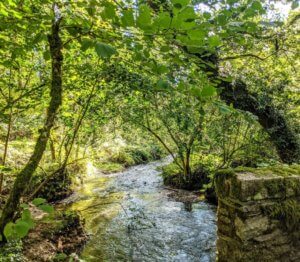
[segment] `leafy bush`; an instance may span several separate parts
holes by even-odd
[[[190,177],[185,177],[176,165],[172,163],[166,167],[163,168],[162,176],[165,185],[175,186],[173,187],[180,188],[190,190],[202,189],[204,185],[210,182],[209,174],[210,174],[207,168],[203,165],[199,164],[198,167],[193,170],[192,171]]]
[[[122,148],[117,152],[113,153],[109,158],[107,162],[104,162],[104,164],[98,164],[99,167],[104,166],[105,170],[110,169],[114,170],[114,168],[119,169],[116,171],[120,171],[120,166],[117,167],[109,164],[109,162],[116,164],[120,164],[124,166],[125,167],[129,167],[135,165],[141,164],[160,159],[163,155],[163,152],[161,148],[155,145],[150,145],[152,146],[148,146],[140,147],[142,146],[126,147]]]
[[[163,180],[165,185],[173,186],[179,188],[191,190],[202,189],[211,182],[212,171],[214,167],[213,166],[214,162],[212,162],[212,156],[208,157],[204,157],[200,155],[193,155],[191,159],[191,173],[190,177],[185,177],[180,169],[174,162],[166,166],[162,167],[162,174]]]

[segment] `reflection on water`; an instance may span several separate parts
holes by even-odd
[[[170,160],[164,160],[130,168],[123,172],[111,175],[103,175],[99,174],[86,180],[82,189],[77,192],[76,196],[78,200],[72,205],[72,209],[83,210],[82,214],[86,220],[86,228],[92,235],[90,240],[84,249],[81,258],[85,261],[176,261],[184,262],[195,261],[203,262],[208,261],[215,261],[216,219],[215,208],[204,202],[191,204],[178,202],[168,197],[168,191],[162,187],[162,181],[156,168]]]

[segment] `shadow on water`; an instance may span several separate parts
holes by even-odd
[[[85,181],[83,186],[75,195],[77,201],[72,204],[71,209],[80,210],[86,221],[86,229],[92,234],[90,239],[80,257],[85,261],[176,261],[184,262],[193,261],[215,261],[216,219],[215,208],[205,202],[194,203],[190,202],[178,202],[168,196],[169,191],[163,188],[162,180],[156,168],[170,162],[169,158],[164,160],[130,168],[123,172],[110,175],[96,174]]]

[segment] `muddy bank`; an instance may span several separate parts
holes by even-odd
[[[57,211],[54,215],[54,217],[49,218],[37,219],[35,227],[23,241],[23,250],[22,250],[24,261],[34,261],[38,262],[43,261],[63,261],[68,258],[73,257],[76,261],[80,252],[89,237],[85,233],[83,221],[77,212],[61,212]]]

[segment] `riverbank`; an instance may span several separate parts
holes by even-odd
[[[167,158],[163,160],[130,167],[123,171],[107,174],[90,164],[89,173],[83,178],[85,183],[77,184],[74,194],[54,205],[55,213],[48,217],[41,213],[33,214],[36,225],[22,242],[16,243],[8,252],[15,254],[14,261],[64,261],[71,258],[77,262],[79,257],[90,261],[109,260],[119,261],[123,259],[146,259],[146,253],[155,260],[159,253],[162,257],[168,248],[173,252],[180,252],[181,243],[176,238],[182,238],[183,243],[192,241],[195,250],[199,247],[202,252],[195,251],[195,257],[204,256],[214,258],[215,224],[215,208],[203,201],[203,196],[197,191],[193,192],[179,189],[175,189],[164,186],[160,173],[160,167],[170,163],[171,159]],[[189,246],[184,244],[183,254],[177,254],[176,257],[189,257]],[[191,235],[186,228],[194,228],[198,230]],[[204,252],[199,243],[209,247]],[[204,230],[204,239],[197,234]],[[139,245],[143,241],[143,248],[139,252]],[[165,235],[164,239],[159,239],[161,235]],[[164,258],[169,259],[170,254]],[[174,240],[176,245],[171,244]]]
[[[84,245],[88,239],[88,237],[85,232],[84,225],[82,220],[78,213],[74,212],[61,212],[55,215],[55,223],[52,221],[42,221],[30,232],[28,236],[23,242],[23,256],[25,261],[64,261],[68,258],[73,258],[73,262],[77,258]]]

